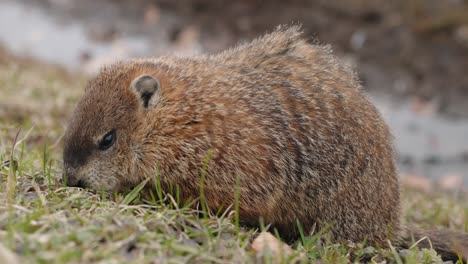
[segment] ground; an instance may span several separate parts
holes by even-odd
[[[61,182],[61,137],[68,117],[85,84],[85,78],[69,73],[58,67],[47,65],[27,59],[20,59],[0,50],[0,258],[0,262],[9,263],[33,262],[38,263],[245,263],[280,262],[277,256],[272,256],[266,251],[252,249],[251,243],[259,230],[249,230],[237,224],[235,213],[224,215],[204,215],[192,209],[178,207],[169,196],[145,200],[139,195],[139,188],[127,194],[116,194],[111,197],[101,194],[94,194],[78,188],[66,188]],[[292,245],[291,255],[283,255],[283,263],[300,262],[341,263],[371,261],[377,263],[437,263],[442,262],[434,251],[413,249],[407,250],[369,248],[364,244],[334,244],[328,241],[326,234],[316,233]],[[403,209],[405,221],[426,226],[435,226],[468,232],[468,195],[464,193],[427,193],[403,188]]]

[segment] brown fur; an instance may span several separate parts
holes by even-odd
[[[216,55],[183,58],[171,57],[123,62],[104,68],[98,76],[90,82],[74,113],[65,137],[64,161],[65,169],[72,185],[80,184],[95,190],[119,191],[135,185],[159,172],[163,186],[178,184],[183,199],[199,197],[201,168],[208,152],[213,154],[208,166],[204,191],[209,208],[215,211],[233,204],[237,177],[239,181],[239,215],[245,223],[257,224],[260,218],[277,228],[285,238],[297,238],[296,221],[300,221],[305,230],[310,231],[315,223],[319,229],[331,224],[331,232],[335,240],[366,241],[371,244],[386,246],[388,239],[395,240],[401,236],[399,186],[394,164],[391,137],[389,130],[374,106],[369,102],[353,72],[339,63],[332,55],[329,47],[307,44],[297,27],[281,27],[274,32],[254,41]],[[160,80],[161,92],[151,100],[148,109],[144,109],[138,94],[130,87],[133,80],[144,73]],[[117,137],[116,144],[106,151],[97,150],[97,143],[110,129],[115,129]]]

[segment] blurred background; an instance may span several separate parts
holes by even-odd
[[[126,58],[156,56],[169,53],[190,54],[219,51],[243,41],[247,41],[274,29],[279,24],[301,23],[306,35],[312,40],[331,45],[343,62],[354,66],[370,97],[376,104],[389,124],[394,135],[400,173],[405,183],[424,190],[436,188],[457,191],[468,186],[468,0],[399,0],[389,1],[367,0],[331,1],[309,0],[273,0],[269,1],[249,0],[230,1],[222,0],[48,0],[0,0],[0,44],[3,60],[30,59],[65,69],[72,76],[93,75],[103,64]],[[13,110],[18,102],[0,101],[0,113]]]

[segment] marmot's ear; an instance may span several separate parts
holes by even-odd
[[[149,75],[145,74],[139,76],[133,80],[131,86],[134,91],[139,95],[144,108],[147,109],[149,105],[151,100],[155,101],[154,100],[154,98],[159,96],[160,90],[160,84],[159,80]]]

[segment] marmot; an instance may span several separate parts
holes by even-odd
[[[229,207],[234,203],[236,185],[239,196],[239,217],[246,224],[257,224],[260,218],[267,224],[273,225],[286,240],[298,238],[297,222],[308,232],[315,226],[319,228],[330,226],[331,236],[337,241],[351,240],[386,247],[389,239],[401,242],[399,185],[392,147],[392,136],[377,109],[370,103],[353,71],[336,60],[329,46],[308,44],[298,26],[282,26],[272,33],[253,41],[215,55],[202,55],[190,57],[165,57],[127,61],[105,67],[88,85],[82,98],[77,105],[64,138],[64,169],[68,185],[84,187],[98,191],[120,191],[136,185],[145,179],[159,174],[163,190],[172,184],[179,187],[182,200],[200,196],[201,167],[207,161],[204,189],[207,206],[214,211]],[[449,244],[441,243],[440,252],[450,252]]]

